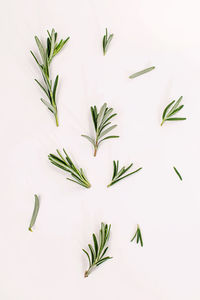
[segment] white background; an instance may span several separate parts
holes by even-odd
[[[185,299],[199,300],[200,252],[200,204],[199,200],[200,140],[199,120],[200,110],[200,36],[199,1],[169,0],[131,0],[88,0],[2,1],[0,14],[1,30],[1,101],[0,133],[1,147],[0,273],[0,300],[20,300],[109,299],[166,300]],[[70,41],[52,63],[52,78],[59,74],[58,105],[60,127],[56,128],[53,116],[40,101],[42,93],[33,78],[41,79],[40,72],[28,50],[37,51],[34,35],[46,41],[46,30],[53,27],[58,31],[58,38],[70,37]],[[101,106],[105,101],[119,114],[113,121],[118,125],[113,134],[120,134],[120,139],[106,141],[100,148],[96,158],[92,156],[92,145],[80,134],[92,134],[90,105]],[[93,232],[98,233],[101,221],[112,224],[109,253],[114,258],[102,265],[86,279],[82,276],[87,267],[87,259],[81,249],[87,247]],[[92,185],[91,189],[87,190],[66,180],[66,174],[49,163],[47,156],[64,147],[79,166],[83,167]],[[105,188],[112,176],[112,159],[119,159],[122,166],[134,162],[134,169],[142,166],[143,170],[110,188]],[[167,104],[182,95],[184,107],[179,116],[188,117],[185,122],[172,122],[160,127],[162,111]],[[33,209],[35,192],[40,196],[41,206],[33,233],[27,231]],[[102,54],[102,39],[106,28],[115,35],[105,58]],[[129,242],[135,231],[138,222],[143,234],[144,248]],[[133,73],[153,65],[157,66],[154,71],[132,80],[127,77]],[[183,176],[183,183],[179,179],[173,169],[174,164]]]

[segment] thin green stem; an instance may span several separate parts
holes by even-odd
[[[58,118],[57,111],[55,115],[56,124],[57,128],[59,125]]]

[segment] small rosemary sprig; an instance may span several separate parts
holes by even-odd
[[[36,78],[35,80],[40,87],[46,95],[49,101],[49,102],[41,98],[41,100],[54,115],[55,117],[57,127],[58,125],[57,107],[56,100],[56,93],[58,82],[58,74],[53,84],[51,77],[50,79],[50,65],[52,60],[54,56],[58,54],[69,39],[69,36],[67,39],[63,40],[61,39],[59,43],[56,42],[57,38],[57,34],[53,28],[51,32],[47,31],[48,35],[47,39],[47,43],[46,47],[42,45],[42,44],[38,37],[36,36],[35,35],[35,40],[38,47],[41,58],[41,62],[36,58],[35,54],[31,51],[30,51],[41,71],[43,79],[43,84],[41,84]]]
[[[99,232],[99,244],[96,237],[94,233],[92,236],[93,237],[94,249],[91,244],[88,244],[89,249],[90,251],[90,255],[86,250],[82,249],[87,256],[89,264],[89,266],[88,270],[85,271],[84,276],[87,277],[89,277],[88,276],[94,268],[98,266],[104,262],[112,258],[113,257],[106,256],[105,258],[105,255],[108,249],[108,247],[105,247],[107,242],[108,242],[110,234],[111,225],[108,226],[107,224],[101,223],[101,228]]]
[[[176,173],[181,181],[183,180],[181,175],[178,171],[175,166],[173,168]]]
[[[108,49],[110,43],[113,38],[114,34],[110,34],[108,38],[108,32],[106,27],[106,33],[103,37],[103,51],[104,57]]]
[[[129,76],[130,79],[132,79],[139,76],[151,71],[155,69],[155,66],[151,67],[148,68],[135,73]]]
[[[139,241],[142,248],[143,246],[143,241],[141,231],[139,225],[137,225],[137,229],[132,239],[131,238],[131,243],[136,237],[136,242],[138,245]]]
[[[177,118],[171,117],[174,115],[184,107],[184,105],[180,105],[179,107],[179,105],[183,97],[181,96],[175,103],[175,100],[174,100],[170,103],[166,107],[163,112],[162,119],[161,127],[163,125],[165,121],[173,121],[186,120],[186,118]],[[171,110],[170,108],[171,106]]]
[[[38,213],[40,204],[39,202],[39,198],[35,193],[34,198],[35,196],[35,201],[34,208],[32,216],[28,230],[32,232],[32,227],[34,226]]]
[[[127,168],[123,167],[119,170],[119,161],[113,161],[113,174],[111,183],[108,185],[106,186],[109,187],[113,185],[119,181],[137,172],[142,169],[141,167],[134,171],[124,176],[123,176],[133,165],[133,163],[130,164]]]
[[[48,159],[49,157],[50,162],[56,166],[67,172],[69,172],[74,179],[68,178],[67,179],[80,185],[86,188],[90,188],[91,186],[85,174],[84,173],[82,168],[79,169],[76,167],[75,166],[70,158],[66,152],[64,148],[63,150],[64,154],[65,154],[65,158],[62,156],[59,150],[57,150],[59,157],[53,154],[49,154]]]
[[[113,138],[117,138],[120,136],[108,136],[104,137],[107,133],[114,129],[117,125],[113,125],[109,127],[107,126],[111,124],[110,120],[117,115],[116,113],[112,114],[113,110],[113,108],[108,108],[106,103],[104,103],[99,112],[98,114],[97,108],[96,106],[92,107],[91,106],[91,110],[92,118],[95,130],[96,136],[95,138],[92,138],[86,135],[81,135],[90,141],[93,144],[94,148],[94,156],[96,156],[97,150],[99,146],[100,143],[105,140]]]

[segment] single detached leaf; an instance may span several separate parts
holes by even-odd
[[[35,197],[35,202],[34,209],[30,223],[29,227],[29,231],[33,232],[32,231],[32,228],[34,225],[38,214],[39,208],[40,205],[38,196],[36,194],[34,195]]]
[[[177,167],[173,167],[174,170],[178,176],[181,181],[182,181],[182,177],[176,168]]]
[[[151,67],[150,67],[141,71],[135,73],[129,76],[130,79],[132,79],[144,74],[151,71],[155,69],[155,66]]]

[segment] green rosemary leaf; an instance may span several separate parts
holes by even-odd
[[[133,165],[134,164],[130,164],[127,168],[123,167],[122,167],[119,172],[118,170],[119,166],[119,161],[117,161],[117,164],[114,160],[113,165],[113,174],[112,181],[106,186],[109,187],[115,184],[121,180],[137,172],[142,169],[141,167],[134,171],[124,176],[123,176]]]
[[[166,121],[175,121],[186,120],[186,118],[167,118]]]
[[[166,115],[167,112],[171,106],[175,101],[174,99],[168,106],[167,104],[167,106],[164,110],[162,117],[162,119],[164,119]]]
[[[42,44],[37,36],[35,36],[35,40],[39,50],[43,63],[45,64],[46,58],[46,54],[44,48]]]
[[[56,91],[58,83],[58,75],[57,75],[54,83],[53,92],[53,99],[55,100],[56,95]]]
[[[95,234],[93,234],[93,239],[95,251],[96,256],[98,256],[98,245],[97,240]]]
[[[155,66],[151,67],[150,67],[141,71],[135,73],[129,76],[130,79],[132,79],[139,76],[151,71],[155,69]]]
[[[104,251],[102,253],[100,257],[100,259],[104,256],[108,249],[108,247],[106,247]]]
[[[86,138],[93,144],[94,148],[94,156],[96,156],[99,144],[103,141],[107,139],[116,138],[120,137],[118,136],[109,136],[102,138],[104,136],[109,132],[114,129],[117,125],[113,125],[108,128],[104,129],[111,123],[109,122],[107,122],[117,114],[115,114],[109,115],[111,114],[113,110],[112,108],[108,108],[106,103],[104,103],[100,110],[100,111],[98,114],[96,106],[90,108],[96,136],[95,137],[95,138],[87,136],[88,135],[81,135]]]
[[[113,161],[113,175],[112,180],[113,180],[117,173],[117,168],[116,163],[117,162]]]
[[[107,260],[113,258],[111,257],[107,257],[103,258],[97,262],[96,266],[98,266]]]
[[[165,121],[175,121],[186,120],[186,118],[172,118],[170,117],[174,115],[184,107],[184,105],[180,105],[180,103],[183,97],[182,96],[176,101],[177,102],[173,101],[165,108],[163,113],[162,118],[161,126],[163,125]]]
[[[93,247],[89,244],[88,246],[90,250],[91,255],[91,259],[92,263],[93,264],[95,260],[95,253]]]
[[[139,234],[141,247],[143,247],[143,241],[140,229],[139,232]]]
[[[85,272],[84,276],[87,277],[89,277],[88,276],[94,268],[98,266],[107,260],[113,258],[108,256],[106,258],[105,255],[106,251],[107,253],[108,247],[105,247],[106,244],[109,238],[110,231],[111,225],[108,226],[107,224],[101,223],[101,227],[99,233],[99,238],[100,242],[99,245],[95,234],[92,235],[94,244],[94,250],[91,244],[88,244],[88,245],[90,252],[90,256],[89,254],[86,250],[82,249],[87,256],[89,264],[88,270],[86,271]]]
[[[104,116],[107,105],[108,104],[104,103],[100,110],[100,111],[97,118],[97,127],[101,127],[99,125],[101,124],[103,117]]]
[[[77,184],[81,185],[83,187],[87,187],[79,181],[78,180],[74,180],[70,178],[65,178],[68,180]]]
[[[181,105],[181,106],[174,110],[170,113],[167,115],[170,117],[179,111],[185,106],[183,105]]]
[[[36,57],[32,51],[30,51],[30,52],[38,65],[40,68],[41,70],[42,68],[42,67],[40,63],[38,61]]]
[[[175,103],[174,105],[169,112],[169,115],[171,113],[178,108],[179,105],[182,100],[183,96],[181,96]]]
[[[52,105],[42,98],[41,99],[41,100],[48,108],[52,113],[55,113],[55,109]]]
[[[95,146],[95,142],[94,139],[93,139],[90,137],[86,135],[82,135],[80,136],[84,137],[90,141],[93,145],[94,146]]]
[[[38,196],[36,194],[34,195],[35,197],[35,202],[34,209],[30,223],[29,227],[29,231],[33,232],[32,231],[32,228],[35,224],[36,219],[38,214],[39,208],[40,205]]]
[[[116,125],[114,125],[108,128],[104,131],[100,133],[99,138],[101,138],[105,135],[112,130],[118,126]]]
[[[48,97],[49,97],[48,93],[44,87],[42,85],[36,78],[35,80],[41,88],[45,93],[47,96]]]
[[[178,176],[181,181],[182,181],[182,177],[176,168],[177,167],[173,167],[174,170]]]
[[[89,263],[89,266],[91,266],[91,262],[90,257],[87,251],[83,249],[81,250],[87,255]]]
[[[49,58],[50,62],[52,60],[55,47],[55,31],[56,30],[52,29],[51,38],[51,46],[50,51]]]

